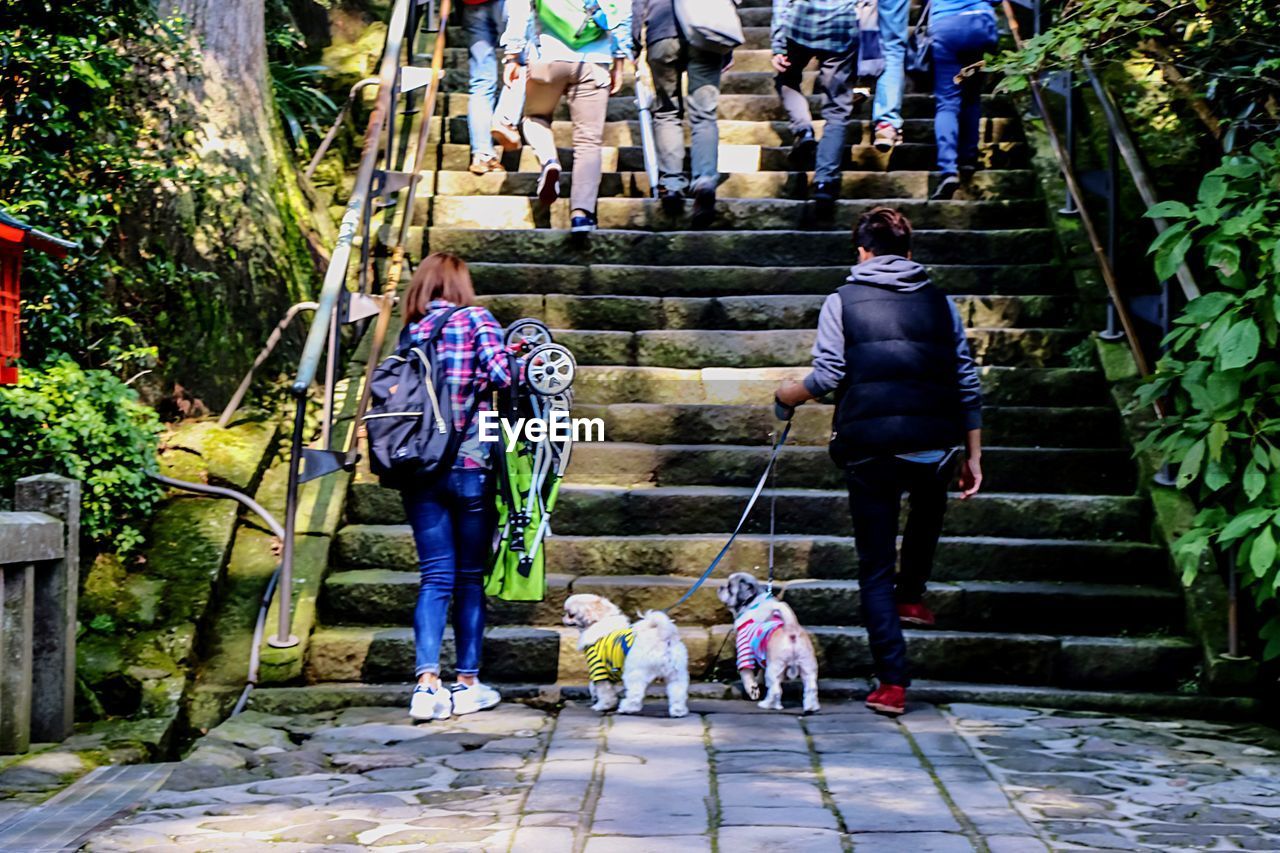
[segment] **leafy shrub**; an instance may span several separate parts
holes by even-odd
[[[1153,207],[1148,214],[1177,222],[1151,245],[1158,276],[1168,279],[1188,256],[1201,256],[1215,279],[1214,288],[1188,303],[1166,340],[1169,350],[1149,383],[1138,392],[1143,405],[1165,398],[1169,411],[1146,438],[1143,447],[1154,447],[1178,465],[1177,485],[1190,493],[1202,509],[1174,549],[1185,576],[1194,575],[1202,550],[1215,543],[1237,562],[1246,586],[1252,587],[1260,606],[1280,593],[1280,197],[1280,142],[1254,144],[1247,155],[1229,156],[1202,180],[1194,207],[1169,200]],[[1280,657],[1280,619],[1274,618],[1263,627],[1266,659]]]
[[[39,473],[56,473],[82,481],[82,533],[111,550],[127,553],[143,542],[139,526],[162,494],[144,472],[154,467],[160,427],[154,411],[140,403],[133,389],[106,370],[84,370],[66,358],[41,370],[24,370],[17,385],[0,388],[0,487],[7,493],[18,478]]]

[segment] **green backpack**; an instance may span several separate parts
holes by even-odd
[[[603,38],[608,33],[586,9],[591,0],[536,0],[538,20],[544,32],[548,32],[575,50],[579,50]],[[607,0],[599,0],[599,5],[610,22],[616,13],[616,4]]]

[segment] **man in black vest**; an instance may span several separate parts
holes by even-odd
[[[820,314],[812,371],[802,382],[787,379],[776,391],[778,417],[789,420],[798,404],[834,392],[836,401],[830,454],[846,473],[859,567],[861,609],[880,686],[867,699],[868,707],[893,716],[905,712],[905,691],[909,683],[902,624],[933,625],[934,615],[922,602],[940,532],[956,458],[963,456],[959,480],[962,500],[975,495],[981,486],[981,386],[958,311],[950,299],[930,283],[926,269],[911,259],[911,223],[897,210],[881,207],[862,215],[853,232],[859,260],[844,285],[826,299]],[[910,509],[903,536],[900,573],[896,545],[902,494],[908,494]]]

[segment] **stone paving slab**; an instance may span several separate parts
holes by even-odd
[[[347,708],[285,718],[249,712],[209,732],[135,813],[117,818],[84,848],[105,853],[129,851],[470,851],[598,853],[804,851],[873,851],[1029,853],[1052,850],[1280,849],[1280,734],[1259,727],[970,705],[918,706],[898,721],[876,716],[856,703],[830,703],[816,716],[759,713],[747,702],[698,701],[687,718],[670,721],[656,700],[639,716],[598,716],[579,702],[548,711],[505,702],[494,711],[441,723],[410,725],[403,708]]]

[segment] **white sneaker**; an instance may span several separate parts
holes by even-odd
[[[450,691],[441,686],[435,690],[422,685],[417,685],[414,690],[411,698],[410,715],[415,721],[446,720],[450,718],[454,712]]]
[[[471,685],[456,683],[450,688],[453,702],[453,711],[457,716],[489,709],[500,703],[502,697],[498,691],[477,681]]]

